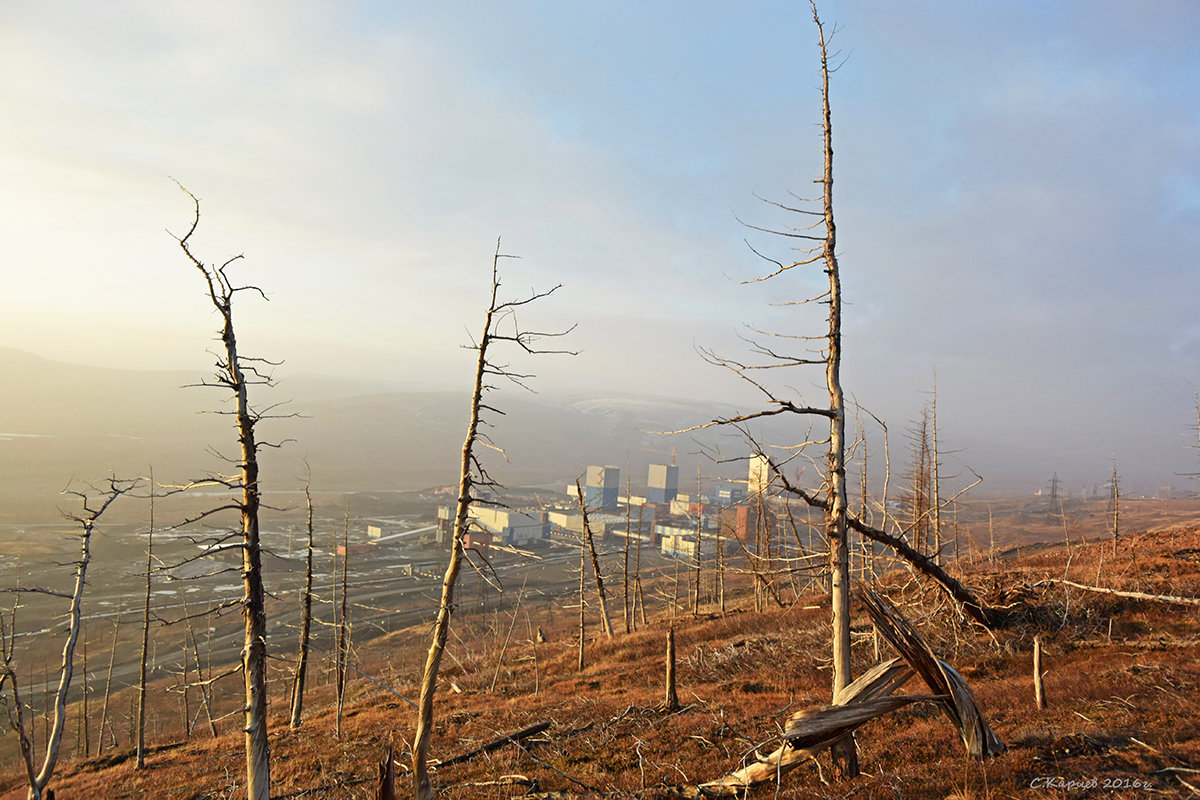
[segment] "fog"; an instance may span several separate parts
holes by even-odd
[[[195,251],[210,262],[245,253],[233,275],[266,290],[269,303],[245,296],[238,322],[245,352],[282,361],[283,396],[319,413],[293,453],[321,455],[341,482],[409,482],[397,464],[423,464],[440,477],[438,448],[413,447],[384,411],[355,433],[343,399],[387,392],[466,392],[470,334],[479,324],[495,242],[522,259],[505,263],[505,291],[565,286],[527,318],[546,330],[580,324],[570,343],[580,356],[536,363],[538,403],[574,409],[581,400],[639,397],[753,408],[754,394],[695,356],[696,345],[744,355],[739,325],[810,335],[821,331],[821,310],[776,305],[812,294],[820,274],[743,287],[763,268],[743,242],[785,258],[777,243],[738,224],[788,225],[753,195],[794,203],[820,169],[815,32],[803,4],[617,3],[598,8],[550,3],[389,6],[218,2],[198,6],[133,0],[108,4],[11,2],[0,25],[0,98],[8,112],[0,133],[0,251],[7,282],[0,304],[0,345],[81,366],[172,372],[171,388],[206,374],[215,323],[198,279],[172,240],[190,225],[191,205],[167,176],[178,178],[203,201]],[[1103,481],[1114,455],[1138,492],[1187,483],[1196,466],[1193,398],[1200,344],[1194,313],[1200,233],[1200,10],[1192,3],[890,3],[821,3],[839,55],[832,85],[836,205],[846,298],[844,384],[857,401],[890,423],[895,448],[937,379],[941,439],[998,491],[1035,491],[1055,472],[1071,487]],[[208,400],[189,394],[106,393],[107,375],[62,386],[0,425],[6,432],[60,437],[3,441],[5,467],[55,450],[46,485],[104,470],[106,447],[184,470],[209,428],[179,441]],[[620,461],[586,424],[556,438],[573,450],[555,473],[592,461]],[[322,425],[341,414],[360,454],[358,474],[332,465]],[[143,453],[131,442],[148,431],[106,424],[119,412],[156,426],[164,446]],[[819,374],[783,377],[801,398],[820,399]],[[37,413],[51,406],[74,436],[111,438],[68,442]],[[531,441],[529,431],[515,428],[510,443]],[[513,459],[515,475],[538,471]]]

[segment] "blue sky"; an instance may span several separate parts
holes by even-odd
[[[546,327],[579,321],[576,360],[537,364],[542,388],[677,394],[751,404],[734,380],[699,361],[696,344],[737,354],[737,326],[745,322],[793,333],[819,333],[821,316],[769,305],[808,294],[821,275],[747,288],[737,284],[760,269],[742,241],[773,248],[734,219],[769,225],[783,221],[754,198],[807,194],[820,168],[815,33],[807,6],[789,2],[550,3],[80,2],[9,2],[0,23],[0,251],[7,283],[0,304],[0,343],[72,362],[205,369],[212,322],[197,281],[165,231],[185,231],[191,211],[169,175],[203,199],[197,252],[212,260],[245,253],[239,272],[273,298],[244,308],[242,342],[294,370],[441,387],[466,385],[470,357],[459,348],[478,322],[494,240],[523,259],[506,265],[506,287],[565,285],[531,320]],[[844,61],[833,77],[837,210],[847,307],[845,380],[856,398],[899,429],[919,411],[937,370],[942,428],[977,470],[1040,476],[1056,470],[1082,486],[1104,478],[1112,451],[1149,489],[1194,469],[1192,392],[1200,377],[1200,270],[1200,6],[1190,2],[865,2],[820,4]],[[818,373],[787,378],[805,398],[819,399]]]

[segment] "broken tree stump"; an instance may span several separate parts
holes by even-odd
[[[1036,706],[1038,710],[1046,710],[1046,703],[1043,679],[1042,662],[1042,649],[1040,635],[1034,637],[1033,644],[1033,676],[1035,700]]]
[[[676,686],[676,652],[675,633],[672,625],[668,631],[666,657],[666,671],[665,694],[663,709],[673,712],[679,708],[679,704]]]

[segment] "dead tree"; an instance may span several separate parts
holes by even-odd
[[[909,515],[908,531],[910,540],[919,553],[926,555],[930,554],[933,536],[932,521],[933,513],[931,452],[929,444],[929,407],[922,408],[920,419],[914,422],[908,431],[912,452],[911,488],[905,499]]]
[[[816,296],[792,304],[822,303],[827,307],[827,328],[822,336],[803,336],[764,332],[752,328],[748,340],[755,358],[749,364],[704,350],[706,360],[729,370],[763,394],[766,409],[718,419],[690,430],[718,425],[737,426],[750,441],[757,455],[765,456],[762,445],[754,440],[746,426],[751,422],[779,415],[821,419],[829,424],[828,437],[818,442],[806,441],[785,451],[782,460],[767,458],[771,473],[787,494],[823,511],[831,580],[833,693],[837,694],[850,684],[850,578],[847,535],[851,529],[896,551],[903,558],[939,583],[974,618],[991,626],[997,623],[995,616],[937,564],[899,538],[849,515],[847,506],[845,422],[846,410],[840,375],[842,352],[842,297],[833,204],[833,157],[829,83],[828,39],[814,4],[812,8],[820,52],[824,170],[816,182],[822,190],[814,208],[799,208],[768,201],[771,206],[804,219],[806,223],[780,230],[749,225],[750,229],[781,237],[795,246],[799,257],[777,260],[750,248],[770,265],[768,272],[750,282],[769,280],[813,266],[823,268],[829,287]],[[809,366],[824,367],[828,400],[813,405],[775,391],[761,376],[767,371]],[[787,479],[785,466],[803,453],[804,445],[823,445],[825,462],[820,488],[810,491]],[[835,761],[842,775],[855,775],[858,765],[850,739],[844,747],[834,748]],[[799,353],[785,352],[770,339],[797,341],[805,350]]]
[[[673,624],[668,631],[665,665],[665,693],[663,707],[664,711],[677,711],[680,706],[678,698],[676,680],[676,640]]]
[[[934,376],[932,396],[930,409],[931,449],[929,461],[929,473],[931,512],[932,516],[931,525],[934,541],[934,546],[933,550],[935,563],[941,564],[942,535],[941,518],[940,470],[940,455],[938,444],[936,372]]]
[[[577,671],[582,672],[586,666],[586,573],[587,569],[586,562],[586,551],[581,540],[580,551],[579,574],[579,601],[578,636]]]
[[[632,633],[632,622],[630,604],[629,564],[630,546],[632,501],[631,480],[631,470],[627,460],[626,512],[625,535],[622,563],[623,607],[623,622],[626,635]]]
[[[270,764],[267,723],[266,620],[262,571],[259,517],[261,502],[258,455],[260,447],[267,445],[257,439],[255,427],[270,409],[260,410],[251,407],[248,392],[250,384],[272,385],[269,368],[277,365],[264,359],[244,356],[240,353],[234,325],[233,302],[240,292],[250,292],[268,299],[259,287],[234,284],[228,274],[230,266],[243,256],[234,256],[218,266],[207,265],[193,254],[189,243],[200,221],[199,201],[190,191],[180,186],[192,201],[194,209],[192,223],[186,234],[177,240],[186,257],[202,275],[210,302],[220,316],[222,348],[218,351],[214,381],[200,384],[224,388],[232,394],[233,409],[224,413],[233,415],[239,448],[239,457],[233,461],[237,469],[233,475],[214,476],[203,483],[223,487],[237,494],[224,504],[202,513],[203,518],[225,511],[236,511],[240,516],[240,542],[223,540],[208,552],[240,551],[243,594],[241,601],[244,625],[244,641],[241,657],[244,691],[244,728],[248,800],[270,800]]]
[[[730,370],[765,396],[767,409],[719,419],[675,433],[681,433],[721,425],[735,426],[743,432],[784,492],[825,513],[826,537],[830,546],[834,627],[834,681],[843,686],[849,677],[847,656],[849,644],[847,528],[887,547],[940,586],[973,619],[989,628],[998,626],[1001,618],[934,562],[898,536],[871,525],[847,513],[846,500],[844,431],[845,407],[840,385],[841,340],[840,336],[841,298],[832,203],[833,161],[829,99],[827,39],[813,5],[822,58],[822,96],[825,167],[823,177],[815,181],[823,186],[820,210],[796,208],[768,201],[783,211],[816,218],[812,225],[779,231],[749,225],[752,229],[794,240],[802,246],[800,258],[789,262],[776,260],[753,250],[773,266],[768,274],[747,282],[765,281],[807,265],[823,264],[830,287],[820,295],[794,304],[818,302],[829,305],[827,333],[822,337],[789,336],[751,331],[761,337],[793,338],[805,342],[817,339],[824,345],[818,352],[796,355],[782,353],[762,342],[750,339],[752,350],[765,363],[745,363],[702,349],[702,354],[709,362]],[[745,427],[751,421],[785,414],[828,419],[831,435],[820,443],[827,446],[825,479],[819,491],[807,490],[788,478],[784,467],[811,441],[785,451],[783,460],[769,458]],[[825,366],[829,403],[823,406],[810,406],[775,392],[757,376],[759,371],[810,365]]]
[[[697,493],[696,537],[694,557],[695,577],[695,592],[693,598],[693,617],[699,617],[701,601],[701,590],[702,574],[701,547],[703,532],[703,497],[701,491],[701,472],[698,464],[697,469]]]
[[[335,606],[336,624],[336,734],[340,740],[342,734],[341,725],[344,706],[349,650],[348,591],[349,528],[350,512],[348,498],[345,509],[342,551],[342,566],[340,590],[340,606]]]
[[[1120,497],[1116,454],[1114,451],[1112,462],[1112,474],[1110,490],[1110,504],[1112,540],[1113,555],[1116,555],[1119,536],[1120,512]]]
[[[153,550],[155,495],[156,488],[152,466],[149,477],[150,490],[149,501],[149,522],[146,557],[146,567],[141,650],[139,664],[139,674],[137,712],[135,769],[144,769],[146,752],[145,737],[147,671],[147,663],[149,652],[149,632],[150,628],[153,566]]]
[[[302,604],[302,612],[300,628],[300,637],[296,670],[293,678],[290,707],[290,727],[294,730],[301,726],[303,704],[311,627],[313,576],[314,538],[313,517],[313,504],[310,490],[311,480],[311,470],[306,468],[304,491],[307,511],[307,541],[305,586],[301,600]]]
[[[639,515],[638,536],[635,546],[634,591],[632,601],[634,605],[634,628],[636,629],[638,617],[637,612],[640,608],[640,617],[643,627],[647,625],[647,621],[640,572],[642,538],[644,507],[639,507]]]
[[[1195,429],[1197,437],[1197,444],[1190,445],[1190,448],[1200,451],[1200,390],[1194,390],[1194,405],[1196,418]],[[1191,477],[1200,479],[1200,472],[1191,474]]]
[[[840,376],[842,356],[842,297],[833,202],[833,152],[829,86],[828,39],[814,3],[812,9],[820,53],[823,156],[824,164],[821,177],[815,181],[822,189],[816,210],[791,208],[779,203],[770,203],[784,211],[814,218],[810,224],[783,230],[747,226],[755,230],[784,238],[796,243],[800,257],[787,261],[775,260],[753,250],[772,265],[770,272],[749,282],[765,281],[810,265],[821,265],[828,281],[828,288],[817,296],[794,304],[821,303],[828,307],[826,333],[818,337],[769,334],[751,328],[757,338],[750,341],[754,354],[766,363],[742,363],[706,350],[701,352],[709,362],[728,368],[763,394],[769,407],[765,410],[722,419],[709,423],[742,427],[749,421],[782,414],[821,418],[828,423],[823,490],[824,528],[828,547],[833,630],[832,641],[832,692],[836,694],[850,684],[850,574],[848,542],[845,427],[846,407]],[[809,405],[780,395],[754,374],[759,370],[783,369],[810,365],[824,367],[827,401],[822,405]],[[849,776],[858,774],[857,759],[851,738],[833,750],[839,773]],[[819,349],[798,355],[779,352],[776,346],[765,343],[766,336],[820,343]]]
[[[105,730],[109,722],[109,704],[111,695],[113,671],[114,671],[116,653],[118,649],[118,636],[123,608],[119,608],[114,623],[113,642],[106,676],[101,718],[99,729],[97,748],[97,756],[103,755]],[[85,748],[87,743],[85,723]],[[87,715],[85,711],[85,720]]]
[[[583,535],[584,543],[590,556],[602,620],[603,628],[608,639],[613,639],[614,633],[608,611],[607,599],[598,557],[590,524],[588,518],[586,505],[580,481],[577,477],[576,484],[582,519]]]
[[[434,700],[440,663],[445,650],[454,603],[454,590],[464,557],[464,539],[470,524],[470,507],[479,500],[477,490],[496,486],[480,459],[477,447],[497,448],[480,428],[489,424],[481,418],[484,412],[502,413],[493,406],[484,403],[485,394],[498,388],[491,381],[503,378],[522,386],[531,375],[514,371],[488,351],[494,346],[512,345],[527,354],[564,353],[569,351],[543,349],[537,345],[543,338],[562,335],[568,332],[549,333],[526,330],[517,322],[517,315],[526,305],[555,293],[559,285],[544,292],[534,292],[524,299],[503,302],[499,298],[500,282],[498,268],[501,258],[511,257],[501,254],[499,239],[493,259],[490,298],[480,338],[471,348],[478,353],[466,435],[461,452],[459,487],[450,556],[443,579],[440,602],[421,682],[417,724],[413,747],[413,795],[416,800],[433,800],[433,791],[428,766],[428,755],[434,717]]]
[[[33,719],[26,725],[15,663],[15,603],[7,634],[0,618],[0,693],[8,686],[13,703],[7,707],[9,724],[16,733],[28,783],[27,797],[31,800],[40,800],[49,793],[47,788],[56,768],[67,720],[67,699],[73,678],[75,651],[82,626],[82,607],[91,555],[91,543],[96,524],[107,510],[118,498],[134,489],[139,480],[120,480],[111,476],[95,496],[72,490],[63,492],[79,499],[82,505],[81,514],[65,516],[79,525],[80,557],[75,563],[75,582],[70,593],[40,587],[18,588],[11,590],[17,593],[40,593],[68,600],[67,635],[63,647],[52,715],[44,743],[44,753],[39,767],[33,737]]]
[[[211,685],[204,673],[204,666],[200,658],[198,643],[192,623],[192,616],[189,612],[185,592],[181,590],[180,595],[184,621],[186,625],[184,655],[184,670],[185,676],[183,690],[183,696],[186,704],[188,683],[186,679],[186,668],[188,652],[187,644],[190,644],[192,658],[196,668],[197,678],[196,682],[201,694],[201,705],[207,719],[210,732],[214,739],[219,736],[212,710],[212,704],[210,695]],[[187,726],[189,738],[193,725],[190,720]],[[189,720],[193,719],[189,713]]]

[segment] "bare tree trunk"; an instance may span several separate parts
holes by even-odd
[[[673,558],[673,564],[674,570],[671,603],[671,611],[670,618],[672,625],[676,619],[679,600],[679,557],[677,552]]]
[[[1111,520],[1112,536],[1112,545],[1113,555],[1116,555],[1119,536],[1120,510],[1120,499],[1116,455],[1114,451],[1113,458],[1113,466],[1110,499],[1112,516]]]
[[[494,674],[489,690],[493,692],[495,691],[503,664],[505,654],[517,622],[525,590],[526,584],[524,580],[513,611],[513,615],[504,640],[498,652]],[[496,615],[499,616],[499,608]]]
[[[225,270],[242,256],[231,258],[219,267],[208,267],[192,254],[188,243],[200,220],[199,202],[195,196],[183,189],[194,202],[194,216],[191,228],[179,241],[183,252],[204,277],[211,302],[222,318],[221,337],[224,353],[218,365],[217,385],[225,387],[233,394],[235,423],[240,452],[238,481],[233,485],[240,490],[240,498],[235,505],[241,516],[244,642],[241,656],[244,687],[244,731],[248,800],[270,800],[270,762],[267,719],[266,622],[262,573],[259,517],[260,499],[258,452],[255,425],[262,415],[252,409],[248,399],[249,371],[256,381],[269,383],[270,378],[259,370],[260,361],[246,369],[248,360],[239,354],[232,312],[232,300],[238,290],[262,291],[250,286],[238,287],[231,284]]]
[[[88,638],[86,632],[86,627],[84,625],[82,649],[82,693],[80,714],[78,722],[76,746],[78,752],[80,733],[82,737],[84,758],[90,757],[90,734],[89,725],[90,721],[89,694],[90,688],[87,664]]]
[[[934,540],[934,559],[937,564],[942,564],[941,553],[942,546],[941,531],[941,504],[940,491],[938,435],[937,414],[937,388],[935,371],[934,375],[931,414],[931,442],[932,448],[930,466],[932,525]]]
[[[833,637],[833,671],[832,692],[834,697],[851,683],[850,586],[848,547],[846,471],[845,456],[845,403],[840,380],[842,300],[839,269],[836,252],[836,229],[833,207],[833,154],[826,36],[814,3],[813,18],[818,30],[821,55],[823,128],[825,164],[822,182],[825,235],[823,254],[829,285],[827,300],[829,305],[826,359],[826,379],[829,396],[830,426],[827,484],[826,536],[829,544]],[[835,769],[844,777],[853,777],[859,774],[856,747],[852,736],[847,736],[831,748]]]
[[[761,612],[765,606],[765,586],[766,580],[759,570],[759,563],[761,559],[763,534],[765,523],[764,497],[763,492],[758,492],[757,497],[756,510],[754,551],[752,555],[748,554],[750,564],[754,574],[754,606],[756,612]]]
[[[586,665],[585,653],[586,641],[586,621],[585,610],[586,600],[585,595],[586,561],[585,549],[581,540],[579,572],[580,576],[579,589],[578,652],[577,671],[582,672]]]
[[[1042,649],[1040,636],[1035,636],[1033,643],[1033,673],[1035,696],[1035,702],[1037,710],[1044,710],[1046,706],[1043,678],[1042,663]]]
[[[961,565],[957,564],[960,560],[960,531],[957,519],[957,502],[951,502],[952,521],[954,534],[954,559],[956,563],[956,568],[961,576],[962,573]]]
[[[855,415],[858,440],[858,445],[861,449],[859,463],[859,486],[860,502],[859,517],[865,521],[869,521],[872,517],[869,506],[868,477],[868,448],[865,430],[856,411]],[[868,568],[868,548],[873,549],[873,544],[869,544],[869,539],[859,536],[859,556],[861,560],[859,567],[860,580],[865,580]]]
[[[257,454],[254,432],[255,417],[249,410],[245,381],[237,362],[236,343],[231,323],[227,328],[226,345],[230,356],[231,372],[237,385],[237,417],[242,460],[242,483],[241,509],[243,538],[244,636],[243,658],[245,705],[245,737],[247,776],[247,792],[249,800],[270,800],[270,767],[267,722],[266,624],[260,548],[259,513],[260,502]]]
[[[928,555],[932,549],[933,532],[932,527],[932,484],[930,464],[931,460],[929,440],[929,409],[927,405],[922,410],[920,420],[915,422],[911,431],[913,460],[912,475],[912,486],[909,508],[911,516],[910,537],[915,549],[923,555]],[[936,563],[936,551],[934,557]]]
[[[491,296],[480,339],[476,345],[478,353],[467,432],[461,452],[459,489],[450,557],[444,574],[439,608],[421,681],[417,724],[413,746],[413,796],[415,800],[433,800],[433,790],[428,768],[428,755],[432,729],[437,678],[448,635],[456,582],[462,565],[465,535],[470,524],[469,513],[475,485],[495,486],[475,455],[481,409],[495,410],[482,402],[484,392],[492,388],[486,384],[487,376],[505,377],[518,383],[526,377],[488,360],[488,347],[503,340],[512,343],[529,353],[562,352],[538,350],[533,345],[543,334],[516,329],[511,334],[502,334],[495,329],[498,322],[511,316],[517,308],[553,293],[558,287],[542,293],[536,293],[522,301],[498,302],[499,279],[498,266],[501,255],[498,242],[493,262]]]
[[[202,707],[208,721],[210,732],[213,738],[218,738],[218,732],[212,712],[211,701],[209,691],[209,684],[206,678],[204,667],[201,661],[196,638],[186,600],[186,595],[181,590],[181,596],[183,612],[186,623],[186,637],[184,658],[186,665],[187,652],[186,645],[190,643],[192,656],[196,667],[198,687],[201,693]]]
[[[55,770],[66,719],[66,702],[72,678],[74,649],[82,626],[81,610],[87,571],[91,558],[90,545],[95,523],[113,501],[132,487],[132,483],[119,488],[115,479],[110,479],[109,488],[99,507],[93,509],[88,507],[88,497],[79,493],[73,493],[82,499],[84,506],[84,516],[75,518],[82,526],[81,537],[81,556],[77,563],[75,587],[72,594],[69,615],[68,637],[64,645],[60,670],[59,686],[55,695],[53,724],[47,736],[45,757],[35,780],[36,787],[31,787],[31,797],[40,798]]]
[[[639,507],[639,519],[638,536],[635,548],[635,563],[634,574],[635,586],[634,597],[635,611],[640,608],[640,617],[643,627],[647,624],[645,607],[640,574],[640,557],[642,544],[643,518],[644,508]],[[636,629],[637,614],[635,612],[634,619]]]
[[[631,525],[631,468],[627,460],[626,514],[625,537],[622,566],[623,602],[623,622],[626,635],[632,633],[632,624],[630,604],[629,560]]]
[[[149,524],[146,557],[146,584],[143,609],[142,642],[139,666],[138,700],[137,709],[135,770],[144,768],[146,751],[145,734],[147,675],[147,662],[149,654],[149,637],[153,560],[154,508],[156,486],[154,478],[153,467],[151,467],[149,477],[150,488],[149,507]]]
[[[301,726],[311,627],[313,578],[314,535],[313,518],[313,506],[310,488],[311,482],[311,471],[306,466],[305,485],[304,489],[307,512],[307,540],[305,585],[302,597],[302,611],[297,664],[293,679],[290,708],[290,727],[294,730]]]
[[[348,660],[348,627],[347,612],[348,568],[349,546],[348,536],[349,524],[349,499],[347,498],[345,509],[344,522],[340,604],[335,610],[339,611],[337,626],[336,658],[336,735],[340,740],[342,733],[341,724],[343,712]]]
[[[615,637],[608,610],[605,588],[592,532],[590,527],[584,495],[579,479],[577,477],[576,481],[582,518],[584,536],[591,561],[601,614],[603,629],[609,640]]]
[[[82,515],[69,517],[80,525],[80,558],[75,564],[75,578],[73,590],[69,595],[55,592],[50,594],[68,598],[70,603],[67,615],[67,634],[60,663],[58,685],[53,697],[52,720],[49,708],[46,714],[45,752],[40,768],[35,765],[36,746],[33,735],[37,719],[31,719],[26,730],[15,669],[13,665],[15,637],[15,605],[10,619],[11,628],[7,636],[0,623],[0,692],[7,683],[11,688],[13,705],[9,710],[10,725],[15,728],[28,782],[28,800],[41,800],[57,765],[62,739],[68,723],[66,706],[74,672],[75,651],[82,629],[82,604],[91,557],[91,539],[96,523],[115,500],[135,487],[138,481],[118,481],[115,477],[108,479],[96,506],[88,495],[77,491],[63,492],[81,499]],[[49,686],[49,676],[44,671],[43,686]],[[49,703],[48,694],[44,692],[43,697]]]
[[[694,560],[695,574],[695,593],[693,599],[693,617],[699,617],[701,598],[702,568],[701,556],[702,528],[702,514],[703,502],[701,490],[701,475],[699,465],[697,471],[697,486],[696,493],[697,501],[696,536]]]
[[[27,725],[24,715],[26,705],[20,694],[18,679],[13,666],[14,651],[16,632],[16,611],[19,606],[19,596],[11,609],[7,631],[4,622],[4,618],[0,615],[0,692],[7,684],[10,689],[13,703],[7,707],[9,724],[18,736],[18,746],[30,790],[29,795],[36,798],[35,791],[37,787],[35,761],[36,745],[32,738],[36,725],[36,718],[31,717]],[[33,706],[28,706],[31,712]]]
[[[115,657],[118,646],[118,638],[119,628],[122,612],[119,608],[114,624],[113,642],[108,667],[106,679],[97,747],[97,756],[102,755],[104,750],[104,734],[108,719],[109,703],[111,692],[113,670],[115,663]]]
[[[724,546],[722,541],[720,520],[719,519],[716,529],[715,549],[716,591],[720,614],[724,616],[726,612],[725,584]]]
[[[989,504],[988,509],[989,548],[989,562],[993,567],[995,564],[996,546],[994,528],[992,509]]]
[[[190,687],[188,678],[189,674],[188,644],[185,638],[181,648],[181,696],[180,700],[182,728],[185,739],[190,740],[192,730],[189,697],[189,691]]]
[[[664,707],[667,711],[674,711],[679,708],[679,704],[676,686],[676,645],[674,629],[672,625],[668,631],[666,657],[666,671]]]

